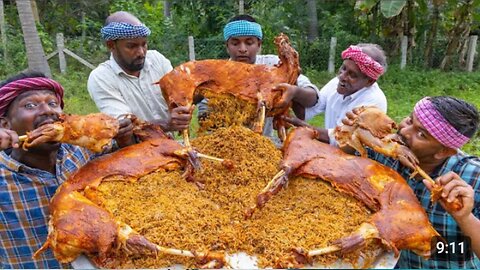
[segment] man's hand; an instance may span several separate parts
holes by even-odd
[[[169,120],[165,127],[165,130],[170,131],[179,131],[184,130],[189,128],[189,125],[192,117],[192,113],[195,107],[195,105],[191,105],[193,106],[182,106],[174,108],[171,113]]]
[[[282,93],[281,99],[275,104],[274,105],[275,108],[282,109],[287,107],[293,100],[296,96],[299,90],[299,87],[295,85],[291,85],[286,83],[280,83],[272,90],[275,91],[281,91]]]
[[[135,142],[133,134],[133,124],[130,118],[126,117],[125,118],[119,119],[119,130],[117,134],[114,138],[119,146],[119,147],[123,147],[134,144]]]
[[[308,127],[314,129],[316,129],[315,128],[306,122],[296,117],[285,116],[281,116],[282,119],[286,122],[292,125],[292,126],[299,127]]]
[[[442,196],[444,198],[449,202],[453,202],[455,198],[459,198],[463,202],[463,207],[457,211],[449,210],[445,206],[441,200],[439,201],[444,208],[452,215],[457,222],[467,218],[472,212],[474,204],[474,191],[472,187],[466,182],[459,177],[455,172],[449,172],[441,176],[436,179],[435,182],[443,187]],[[427,180],[423,180],[424,183],[429,190],[433,189],[432,188],[432,184]]]
[[[18,135],[15,131],[3,128],[0,128],[0,150],[4,150],[12,147],[15,148],[19,148],[20,144],[19,143]]]
[[[325,143],[329,143],[328,131],[327,129],[315,127],[300,119],[295,117],[283,116],[280,117],[286,122],[293,126],[298,127],[306,127],[315,130],[316,135],[315,138],[316,139],[320,141]]]
[[[353,126],[355,122],[355,121],[358,117],[359,113],[360,115],[360,109],[362,108],[358,107],[360,108],[355,108],[351,111],[346,113],[346,117],[342,119],[342,123],[345,125],[349,126]]]

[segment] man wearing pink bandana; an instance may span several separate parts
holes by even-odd
[[[447,252],[437,253],[430,260],[426,260],[409,251],[402,251],[397,267],[402,268],[417,268],[476,269],[480,268],[480,158],[463,153],[460,148],[476,134],[479,124],[479,115],[475,106],[457,98],[445,96],[427,97],[417,102],[411,115],[400,123],[398,133],[406,144],[418,158],[420,167],[434,179],[439,184],[443,186],[442,196],[449,201],[459,198],[464,206],[458,210],[446,210],[441,201],[430,206],[430,195],[431,183],[418,177],[410,178],[411,171],[395,159],[386,157],[369,149],[369,157],[396,170],[405,178],[424,207],[431,222],[435,228],[449,244]],[[350,125],[355,112],[346,114],[349,119],[343,120],[344,124]],[[454,244],[456,249],[450,249]]]
[[[90,160],[98,156],[84,148],[68,144],[55,142],[48,142],[29,148],[27,152],[21,148],[18,137],[42,125],[58,120],[64,106],[63,99],[64,90],[60,83],[45,77],[42,73],[31,72],[17,75],[0,84],[0,236],[0,269],[15,268],[41,268],[45,269],[56,268],[65,268],[69,265],[62,265],[56,260],[51,252],[44,253],[37,259],[32,258],[33,253],[46,241],[48,233],[49,202],[58,187],[65,179]],[[132,126],[129,119],[120,121],[120,132],[115,138],[120,141],[126,141],[132,138]]]
[[[386,112],[387,110],[387,101],[383,92],[379,87],[377,83],[378,78],[386,71],[387,65],[385,54],[381,47],[375,44],[357,44],[359,45],[349,47],[342,52],[343,63],[336,77],[329,81],[320,91],[319,98],[314,106],[305,109],[305,119],[308,120],[321,113],[325,114],[325,129],[320,129],[321,135],[321,141],[335,145],[336,143],[333,133],[334,128],[341,123],[346,114],[357,107],[364,106],[375,106]]]

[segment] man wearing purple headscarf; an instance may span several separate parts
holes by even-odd
[[[431,222],[434,227],[446,241],[445,245],[436,246],[437,250],[428,261],[410,251],[402,251],[397,267],[405,269],[413,268],[476,269],[480,268],[479,254],[480,256],[480,158],[463,153],[460,148],[476,135],[479,124],[479,114],[474,105],[453,97],[445,96],[427,97],[417,102],[411,115],[400,123],[398,133],[406,144],[418,158],[420,167],[443,188],[442,196],[450,202],[457,198],[462,202],[463,207],[458,210],[444,208],[442,200],[430,206],[430,191],[432,184],[425,180],[410,177],[411,171],[397,160],[385,156],[368,149],[369,157],[396,170],[404,177],[424,207]],[[356,112],[347,113],[348,118],[343,120],[344,124],[351,125]]]
[[[48,232],[49,201],[53,196],[58,186],[80,167],[97,156],[84,148],[64,143],[52,142],[43,143],[30,148],[26,151],[19,146],[19,135],[24,135],[28,132],[41,126],[58,120],[64,105],[63,99],[64,89],[59,83],[36,72],[20,73],[0,84],[0,219],[0,269],[15,268],[41,268],[45,269],[69,267],[59,263],[53,256],[52,252],[46,252],[36,259],[32,258],[33,253],[40,248],[47,238]],[[120,129],[116,139],[125,142],[131,139],[133,127],[129,119],[120,120]]]

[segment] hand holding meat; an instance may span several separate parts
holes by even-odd
[[[298,90],[298,86],[286,83],[280,83],[272,90],[275,91],[280,91],[281,93],[281,97],[279,101],[278,101],[274,104],[274,108],[281,109],[287,109],[290,107],[291,103],[296,95]]]
[[[119,128],[118,132],[114,138],[119,146],[122,147],[134,144],[135,143],[134,134],[133,129],[134,131],[134,124],[130,116],[131,115],[126,116],[126,117],[119,119]]]
[[[170,117],[168,120],[168,122],[165,127],[164,130],[171,131],[179,131],[183,130],[188,129],[192,117],[192,113],[195,107],[196,106],[181,106],[173,109],[172,109]]]
[[[442,200],[439,201],[444,209],[452,215],[457,221],[465,218],[469,216],[472,212],[474,204],[474,191],[472,187],[462,179],[454,172],[450,172],[441,176],[436,179],[435,184],[427,180],[423,180],[424,183],[429,190],[434,190],[437,186],[441,187],[441,196]],[[460,200],[462,203],[462,207],[458,209],[449,207],[452,202],[456,201]]]
[[[375,107],[366,107],[362,106],[353,110],[351,113],[346,114],[347,118],[343,120],[344,126],[338,126],[335,130],[335,137],[340,147],[351,146],[360,153],[362,157],[367,157],[367,151],[363,148],[366,146],[383,155],[397,159],[405,166],[413,169],[412,177],[417,173],[432,184],[431,195],[431,201],[434,202],[440,199],[444,200],[441,196],[442,190],[442,186],[435,183],[433,179],[420,167],[418,159],[415,154],[404,144],[400,134],[391,132],[398,127],[395,122],[379,109]],[[462,202],[458,199],[450,202],[444,201],[445,206],[453,210],[458,210],[462,208]]]
[[[2,150],[7,149],[12,147],[14,148],[18,148],[19,146],[19,138],[18,134],[14,131],[8,129],[0,128],[0,150]]]
[[[367,153],[363,145],[370,147],[375,151],[399,160],[405,166],[412,169],[415,173],[417,171],[419,162],[417,158],[410,149],[406,146],[398,135],[391,132],[398,127],[395,122],[379,109],[375,107],[366,107],[362,106],[346,114],[347,118],[343,120],[344,126],[338,126],[335,130],[335,136],[340,147],[350,146],[360,153],[362,157],[366,157]]]

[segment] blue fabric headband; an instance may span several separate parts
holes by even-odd
[[[238,21],[234,21],[227,24],[224,28],[224,39],[226,42],[229,38],[233,37],[244,36],[254,36],[262,40],[263,36],[261,26],[257,23],[244,20],[240,20]]]
[[[151,33],[150,29],[146,26],[142,24],[143,25],[133,25],[128,23],[118,22],[112,22],[102,28],[101,31],[102,38],[106,41],[110,40],[125,39],[144,37],[149,36]]]

